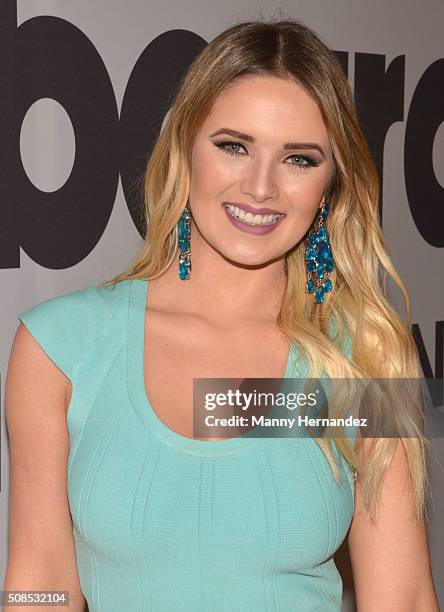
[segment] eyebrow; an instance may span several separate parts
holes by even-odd
[[[250,135],[233,129],[227,128],[221,128],[209,136],[213,137],[224,133],[243,140],[250,143],[254,143],[255,139]],[[285,149],[314,149],[319,151],[325,159],[325,154],[322,148],[319,144],[310,142],[290,142],[284,144],[283,147]]]

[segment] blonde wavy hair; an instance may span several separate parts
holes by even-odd
[[[331,274],[333,291],[325,296],[324,303],[314,304],[313,297],[305,292],[305,241],[301,240],[285,255],[286,287],[277,323],[280,329],[306,356],[311,378],[320,377],[324,371],[331,379],[394,378],[421,378],[419,358],[411,330],[411,307],[406,287],[393,266],[379,220],[379,183],[377,170],[359,123],[349,83],[335,55],[311,29],[296,20],[287,19],[279,21],[255,21],[235,24],[211,41],[195,59],[182,79],[162,130],[148,159],[143,186],[145,240],[135,260],[126,271],[114,277],[104,285],[130,279],[152,279],[163,274],[178,257],[178,221],[189,197],[190,177],[190,154],[194,138],[220,92],[234,79],[243,75],[269,75],[292,80],[303,86],[318,104],[329,135],[334,161],[334,174],[325,197],[330,203],[330,213],[326,222],[336,268]],[[331,441],[351,468],[359,473],[363,494],[363,503],[371,518],[375,518],[384,476],[400,439],[406,452],[417,520],[426,520],[425,499],[427,485],[426,452],[428,443],[416,421],[404,404],[392,402],[392,416],[403,435],[390,438],[357,438],[354,445],[343,435],[316,439],[328,460],[337,483],[340,473],[331,449]],[[391,277],[401,290],[405,301],[407,322],[403,321],[388,301],[386,287],[387,274]],[[353,354],[349,359],[344,354],[343,347],[349,335]],[[338,412],[345,411],[341,402],[336,402]],[[330,323],[334,323],[335,335],[331,334]],[[382,288],[379,276],[381,271],[384,279]]]

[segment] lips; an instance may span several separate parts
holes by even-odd
[[[246,204],[241,203],[237,202],[224,202],[223,205],[230,205],[238,207],[238,208],[250,213],[255,214],[263,215],[268,214],[277,214],[285,216],[285,214],[273,209],[263,207],[259,208],[255,208]]]

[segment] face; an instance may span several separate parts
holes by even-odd
[[[327,132],[319,109],[315,101],[297,83],[272,76],[248,76],[238,77],[219,95],[212,109],[195,138],[191,153],[191,177],[189,204],[192,216],[192,247],[194,253],[199,245],[211,248],[233,262],[242,265],[260,265],[281,258],[303,238],[324,201],[324,195],[333,172],[333,160]]]

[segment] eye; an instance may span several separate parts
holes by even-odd
[[[315,167],[319,165],[319,162],[315,159],[309,156],[303,156],[296,154],[291,156],[287,159],[297,158],[298,159],[305,163],[300,163],[291,164],[289,165],[294,165],[304,170],[308,170],[312,167]]]
[[[236,147],[240,147],[246,150],[243,144],[235,141],[217,140],[214,143],[216,147],[228,154],[234,156],[245,155],[234,148]],[[293,163],[287,164],[294,166],[303,170],[308,170],[319,165],[318,161],[312,157],[308,156],[303,156],[295,154],[286,159],[291,159],[296,158],[303,161],[298,163]]]
[[[228,148],[231,147],[241,147],[245,149],[245,148],[242,144],[238,142],[230,141],[217,140],[213,142],[219,149],[231,155],[238,156],[236,155],[241,155],[238,151]]]

